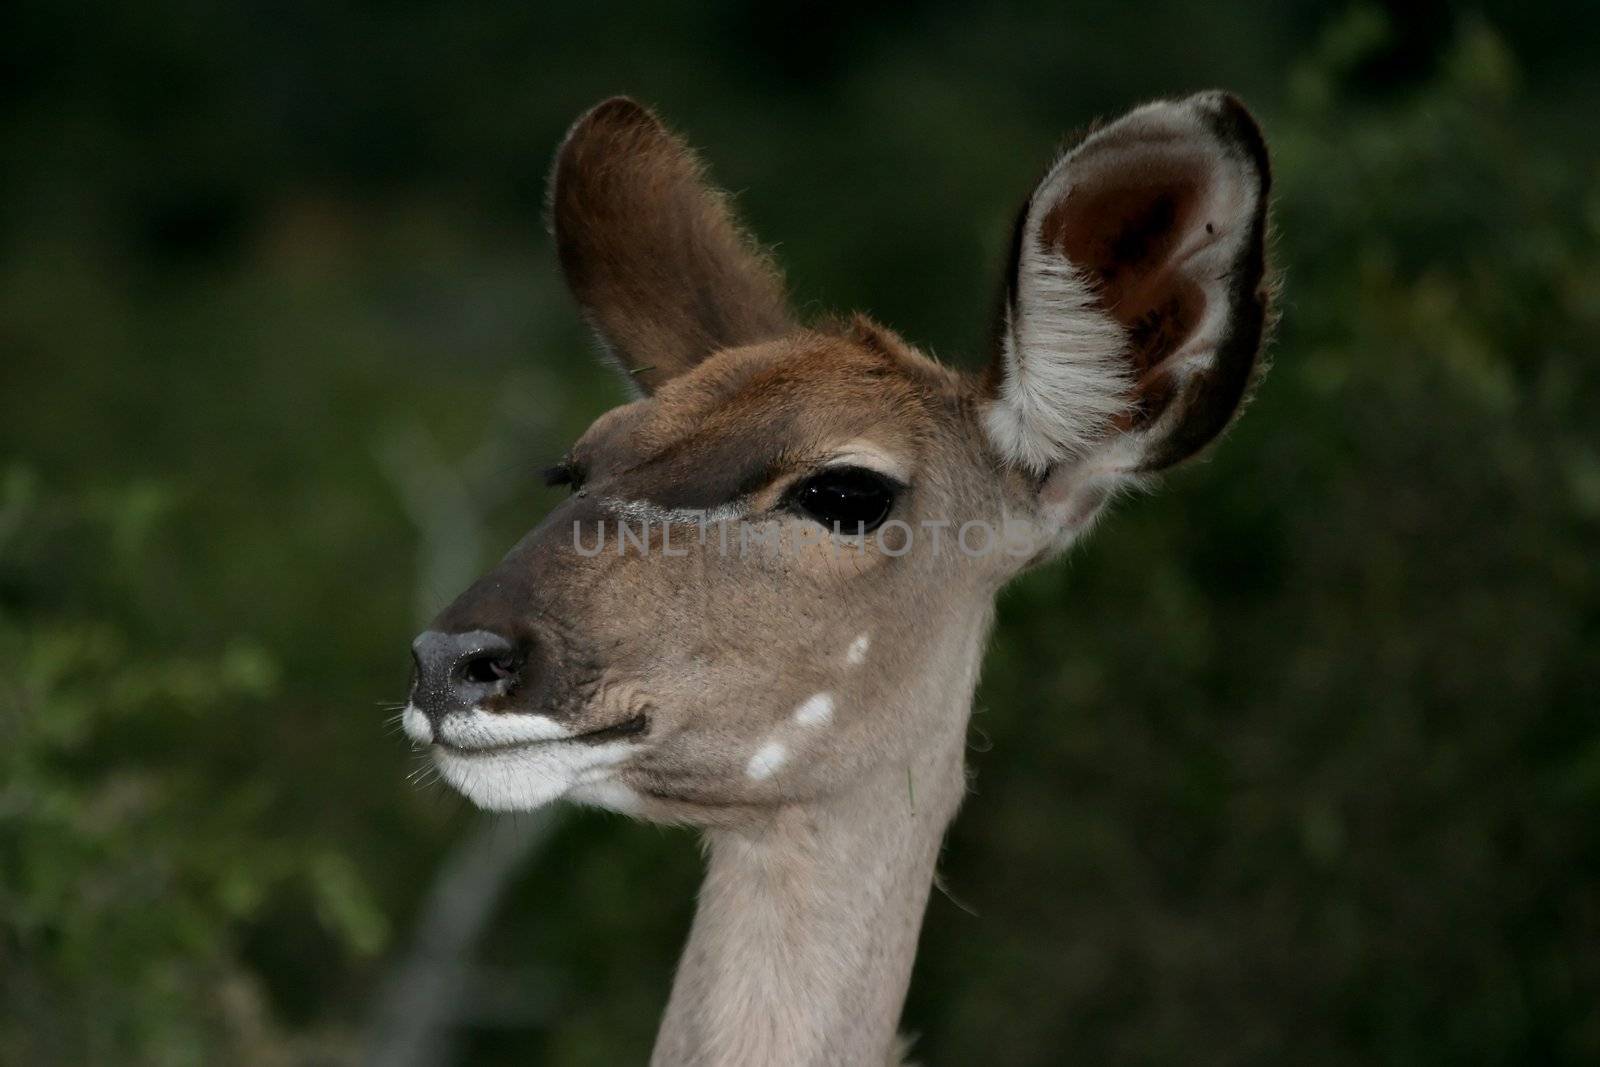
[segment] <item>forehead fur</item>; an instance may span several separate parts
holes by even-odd
[[[836,327],[794,333],[777,341],[721,351],[661,387],[656,395],[602,417],[574,450],[576,458],[595,476],[611,483],[610,493],[648,499],[671,507],[710,507],[753,491],[785,473],[828,459],[830,451],[852,440],[868,440],[914,468],[933,434],[953,416],[966,390],[961,377],[928,360],[887,331],[859,317]]]

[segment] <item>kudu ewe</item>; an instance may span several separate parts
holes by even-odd
[[[579,119],[558,152],[549,207],[560,263],[584,314],[643,396],[601,416],[549,476],[572,494],[418,637],[406,732],[430,751],[444,779],[484,809],[528,810],[564,797],[658,822],[702,826],[709,842],[708,871],[651,1062],[702,1067],[898,1063],[896,1031],[942,836],[966,789],[962,749],[996,591],[1019,572],[1058,554],[1088,529],[1114,495],[1193,455],[1224,431],[1251,383],[1269,312],[1264,266],[1269,174],[1264,139],[1240,102],[1217,93],[1149,104],[1092,133],[1054,162],[1016,224],[992,364],[980,378],[943,367],[865,316],[804,327],[792,316],[778,272],[744,234],[692,151],[635,102],[609,99]]]

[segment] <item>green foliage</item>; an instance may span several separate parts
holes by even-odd
[[[1069,569],[1030,577],[1007,605],[983,723],[1002,759],[981,763],[980,795],[952,850],[984,875],[967,890],[998,936],[1012,983],[961,982],[954,1015],[939,1013],[933,1046],[1010,1062],[1048,1062],[1037,1050],[1072,1040],[1088,1061],[1165,1063],[1193,1057],[1267,1063],[1292,1047],[1295,1062],[1587,1062],[1600,1053],[1600,966],[1577,946],[1594,940],[1600,847],[1594,829],[1599,585],[1590,474],[1596,452],[1599,235],[1585,215],[1600,176],[1529,135],[1506,45],[1483,23],[1463,23],[1429,84],[1381,106],[1352,107],[1329,95],[1383,26],[1367,11],[1333,31],[1320,58],[1294,74],[1290,107],[1273,122],[1286,301],[1275,370],[1235,436],[1210,465],[1176,478],[1165,496],[1127,509]],[[1066,973],[1069,992],[1024,979],[1049,969]],[[1071,638],[1040,622],[1070,604]],[[1048,829],[1020,830],[1045,810]]]
[[[253,978],[232,952],[226,932],[257,919],[273,896],[304,893],[331,935],[355,958],[383,948],[389,923],[348,858],[314,833],[284,833],[260,825],[281,786],[237,744],[240,716],[261,715],[278,690],[278,666],[269,651],[238,633],[202,652],[150,651],[130,628],[141,605],[116,587],[134,584],[171,503],[170,494],[140,483],[71,500],[44,493],[27,467],[12,466],[3,479],[0,650],[5,680],[0,808],[0,913],[7,950],[0,1007],[0,1058],[8,1062],[214,1062],[221,1049],[248,1050],[251,1033],[267,1025]]]
[[[721,3],[618,15],[585,5],[197,10],[183,4],[73,13],[20,5],[0,34],[14,78],[0,182],[0,1062],[91,1065],[354,1061],[368,1004],[467,812],[442,790],[411,786],[406,745],[382,732],[418,615],[453,595],[458,564],[429,546],[465,543],[467,570],[495,558],[549,503],[533,474],[622,392],[592,361],[537,222],[546,157],[578,108],[619,89],[656,102],[699,143],[783,260],[806,307],[865,308],[946,358],[976,361],[1011,211],[1058,135],[1141,98],[1219,83],[1241,90],[1263,120],[1274,151],[1282,312],[1273,371],[1229,442],[1151,498],[1130,502],[1073,558],[1010,589],[980,697],[975,787],[945,853],[944,881],[977,915],[935,898],[906,1020],[927,1063],[1236,1063],[1593,1062],[1600,1057],[1600,570],[1600,181],[1589,9],[1162,4],[1067,13],[1042,2],[960,13],[933,4],[826,19]],[[509,897],[483,962],[548,975],[536,1012],[467,1030],[464,1063],[610,1064],[644,1059],[691,903],[698,858],[686,837],[586,815],[571,819]]]

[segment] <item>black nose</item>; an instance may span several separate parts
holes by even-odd
[[[495,633],[480,630],[461,633],[425,632],[416,638],[412,646],[415,669],[412,690],[412,703],[435,721],[451,711],[462,711],[479,706],[487,699],[508,692],[516,683],[526,657],[517,644]]]

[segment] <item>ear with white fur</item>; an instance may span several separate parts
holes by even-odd
[[[1265,252],[1270,177],[1266,147],[1258,127],[1241,103],[1222,92],[1148,104],[1091,134],[1052,165],[1019,218],[999,334],[999,348],[986,380],[990,397],[984,426],[1003,459],[1039,476],[1044,512],[1063,529],[1084,525],[1115,490],[1188,458],[1222,433],[1238,409],[1255,371],[1268,317]]]

